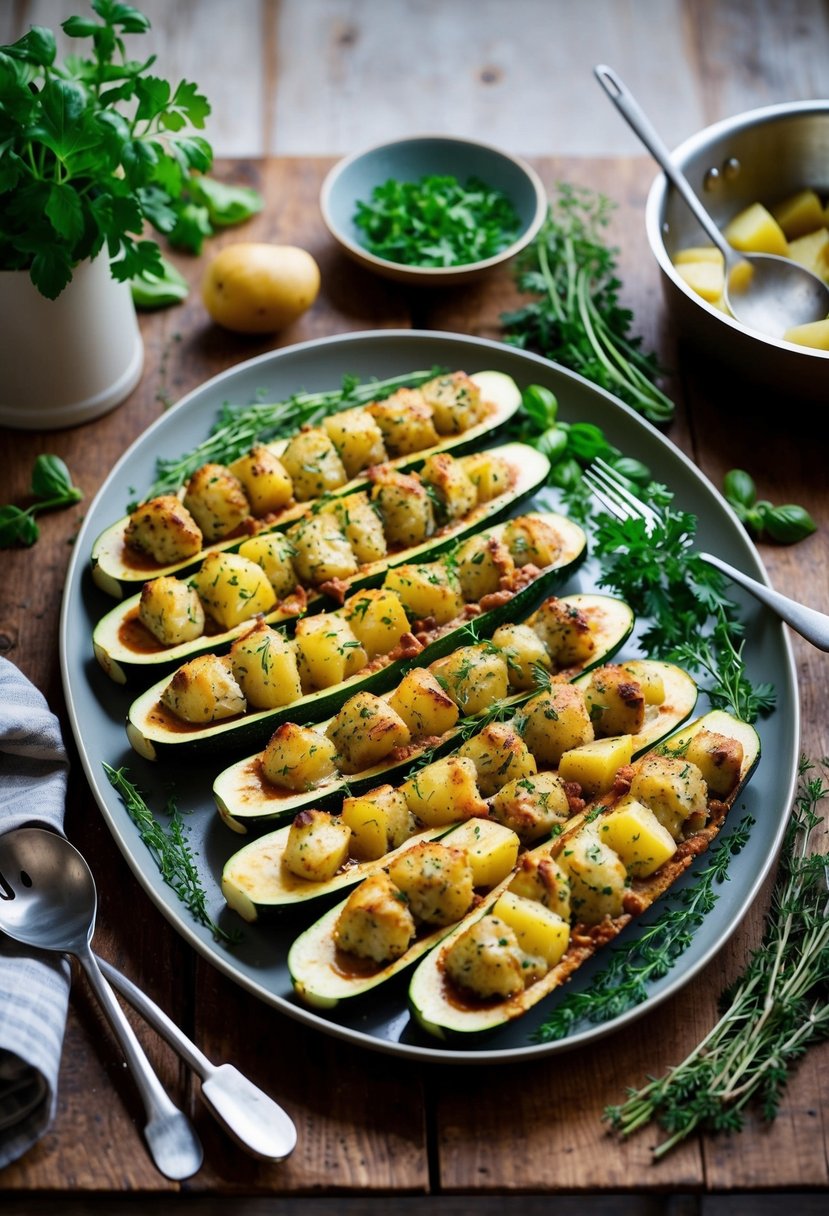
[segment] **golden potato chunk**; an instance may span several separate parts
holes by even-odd
[[[515,724],[538,763],[546,767],[557,767],[564,752],[593,740],[594,732],[583,694],[575,686],[568,684],[552,684],[549,688],[531,697],[516,713]]]
[[[629,873],[637,877],[649,877],[676,853],[677,846],[672,835],[658,820],[650,809],[634,799],[625,797],[613,810],[598,821],[600,835],[622,860]]]
[[[271,449],[263,445],[255,445],[249,453],[232,462],[229,469],[239,480],[247,498],[253,515],[260,518],[283,509],[293,498],[293,483],[282,462]]]
[[[214,552],[207,555],[201,567],[190,580],[208,614],[224,629],[229,630],[259,614],[270,612],[276,606],[276,593],[261,566],[238,553],[228,552]]]
[[[296,590],[298,583],[296,572],[293,565],[293,547],[283,532],[272,532],[255,535],[242,543],[238,549],[239,556],[255,563],[261,567],[274,591],[278,602]]]
[[[489,502],[509,490],[515,479],[515,472],[504,458],[487,452],[478,452],[460,458],[463,468],[476,488],[477,499],[479,503]]]
[[[197,469],[190,478],[185,488],[184,505],[195,520],[206,541],[215,541],[233,535],[250,516],[250,506],[239,479],[227,468],[217,463],[208,463]]]
[[[503,539],[517,566],[521,567],[530,564],[542,569],[555,563],[561,552],[561,539],[555,529],[543,519],[533,516],[520,516],[508,522],[504,530]]]
[[[535,760],[524,741],[510,723],[491,722],[478,733],[463,743],[457,754],[472,760],[476,767],[478,788],[485,797],[494,794],[509,782],[534,775],[537,767]]]
[[[348,598],[343,605],[343,612],[353,632],[371,659],[378,655],[390,654],[409,631],[409,622],[403,605],[400,600],[392,591],[381,588],[363,590]]]
[[[141,622],[157,640],[167,646],[175,646],[199,637],[204,633],[205,617],[203,606],[195,589],[186,582],[169,576],[161,576],[144,584],[140,594],[138,615]]]
[[[566,842],[557,858],[559,864],[568,874],[571,886],[571,906],[573,921],[594,925],[606,917],[614,918],[621,914],[627,882],[627,871],[621,859],[602,838],[596,823],[591,823],[584,826]]]
[[[560,777],[555,773],[544,772],[518,777],[502,785],[492,800],[492,814],[501,823],[513,830],[524,843],[531,843],[549,835],[568,819],[570,812],[569,802]]]
[[[255,627],[232,644],[229,655],[233,673],[250,706],[259,709],[275,708],[292,703],[301,697],[302,690],[295,652],[284,636],[260,621]]]
[[[526,854],[518,862],[515,875],[509,885],[509,890],[522,897],[536,901],[553,911],[567,921],[571,919],[570,879],[567,873],[552,856],[537,857]]]
[[[570,926],[562,917],[542,904],[519,895],[512,891],[505,891],[496,901],[492,914],[510,927],[515,934],[519,947],[531,961],[531,967],[524,970],[532,970],[534,976],[539,976],[557,964],[569,946]]]
[[[402,564],[389,569],[384,580],[384,588],[396,595],[410,618],[422,621],[432,620],[438,625],[446,624],[459,618],[463,614],[464,602],[458,584],[449,568],[440,561],[418,564]]]
[[[367,664],[367,656],[344,616],[337,612],[302,618],[298,621],[294,638],[303,688],[310,690],[327,688],[342,682],[362,669]]]
[[[334,445],[349,478],[352,479],[371,466],[384,462],[387,458],[382,433],[374,418],[363,407],[354,407],[326,417],[323,422],[323,426]]]
[[[439,506],[442,517],[448,520],[460,519],[468,515],[477,504],[477,493],[475,485],[465,471],[461,463],[453,458],[449,453],[435,453],[426,460],[420,472],[421,479],[430,489]]]
[[[680,838],[686,820],[690,816],[707,816],[707,791],[705,781],[697,765],[684,758],[656,755],[646,757],[638,764],[630,786],[630,796],[643,803],[652,810],[659,821],[670,833],[675,840]]]
[[[477,384],[462,370],[430,379],[419,388],[427,405],[431,407],[435,428],[440,435],[455,435],[464,433],[486,416],[486,407],[481,398],[481,392]]]
[[[454,727],[459,717],[458,707],[449,695],[445,692],[436,678],[428,669],[415,667],[404,676],[397,688],[389,697],[389,704],[406,723],[413,738],[418,739],[442,735]]]
[[[430,669],[446,692],[457,704],[462,715],[466,716],[479,714],[491,707],[494,702],[506,697],[508,690],[508,673],[506,659],[491,643],[481,643],[474,645],[461,647],[451,654],[432,663]]]
[[[462,543],[455,552],[453,562],[464,600],[469,603],[479,603],[484,596],[497,592],[514,573],[515,564],[505,544],[496,537],[485,534],[477,534]]]
[[[287,722],[280,725],[274,732],[261,755],[261,766],[264,776],[278,787],[296,791],[304,791],[312,788],[338,773],[335,744],[320,731],[293,723]]]
[[[736,739],[718,732],[703,729],[693,734],[685,752],[685,758],[699,768],[705,781],[709,795],[721,799],[728,798],[740,779],[744,755],[742,743]]]
[[[398,549],[410,548],[423,542],[434,533],[436,526],[431,498],[424,484],[415,474],[404,474],[385,466],[380,466],[371,472],[372,488],[371,497],[382,519],[384,533],[390,547]]]
[[[663,674],[659,667],[642,660],[628,660],[619,665],[641,686],[646,706],[662,705],[665,700],[665,684]]]
[[[524,957],[514,932],[505,922],[489,913],[476,921],[459,936],[446,953],[445,968],[448,978],[455,984],[481,998],[507,998],[524,989]]]
[[[195,657],[177,670],[161,695],[161,701],[170,711],[185,722],[200,724],[222,720],[244,713],[246,706],[245,696],[232,675],[229,659],[209,654]]]
[[[820,228],[825,222],[823,206],[816,192],[811,189],[803,189],[785,198],[770,208],[771,213],[782,229],[786,238],[790,241],[811,233]]]
[[[396,857],[388,866],[388,874],[395,886],[404,894],[410,910],[416,921],[436,925],[449,925],[458,921],[470,908],[474,894],[472,869],[463,850],[436,841],[415,843]]]
[[[323,511],[293,525],[288,531],[288,538],[294,550],[293,563],[299,579],[307,586],[317,587],[330,579],[347,579],[358,572],[357,559],[335,516]]]
[[[596,738],[624,734],[637,734],[644,724],[646,701],[642,687],[623,666],[608,664],[594,670],[585,689],[585,698]]]
[[[470,759],[454,756],[449,756],[426,765],[400,786],[410,811],[421,822],[427,826],[439,826],[453,823],[476,816],[487,817],[487,807],[478,790],[475,765]]]
[[[194,556],[200,552],[203,546],[202,531],[189,511],[175,495],[162,495],[147,501],[131,514],[125,532],[125,542],[127,546],[149,555],[160,565],[170,565]]]
[[[403,794],[389,784],[375,788],[360,796],[349,796],[344,799],[341,814],[342,820],[351,828],[350,855],[357,860],[377,860],[404,843],[414,831],[414,822]]]
[[[379,561],[387,555],[387,546],[381,519],[372,505],[366,492],[362,491],[351,494],[335,497],[322,510],[336,518],[340,530],[348,542],[359,564],[367,564]]]
[[[596,644],[587,615],[575,605],[551,596],[540,607],[528,622],[542,640],[555,666],[559,668],[582,664],[588,661],[594,653]]]
[[[463,823],[443,839],[445,843],[464,850],[473,874],[473,886],[477,889],[490,889],[507,877],[516,864],[520,842],[516,834],[508,828],[493,820],[474,818]]]
[[[334,927],[334,940],[337,948],[347,953],[380,964],[391,962],[404,954],[415,936],[416,928],[411,912],[387,874],[382,872],[368,877],[349,895]]]
[[[432,408],[426,403],[419,389],[400,388],[383,400],[370,403],[365,410],[373,418],[382,433],[387,451],[393,458],[429,449],[440,441],[434,425]]]
[[[627,734],[588,742],[565,751],[559,760],[559,774],[564,781],[578,783],[586,797],[596,797],[611,790],[618,770],[630,763],[633,749],[633,736]]]
[[[747,252],[760,252],[788,256],[788,243],[780,225],[763,204],[755,202],[736,215],[725,227],[723,235],[735,249]]]
[[[406,745],[410,738],[408,727],[384,699],[362,690],[347,700],[333,719],[326,733],[336,746],[342,771],[347,774],[353,774],[377,765],[395,749]]]
[[[539,682],[539,671],[549,671],[551,663],[548,653],[538,634],[527,624],[508,624],[498,628],[493,635],[492,642],[504,655],[507,662],[509,683],[512,689],[529,690],[537,686]]]
[[[349,827],[338,818],[322,810],[310,808],[299,812],[291,824],[283,854],[283,864],[289,872],[299,878],[317,882],[326,882],[338,872],[347,859],[351,832]]]
[[[348,479],[347,474],[336,448],[327,432],[319,427],[310,427],[301,431],[291,439],[282,454],[281,460],[292,481],[294,498],[299,502],[308,501],[345,485]]]

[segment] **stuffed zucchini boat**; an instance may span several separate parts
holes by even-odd
[[[411,769],[400,785],[379,784],[361,794],[350,793],[342,800],[338,815],[315,807],[300,810],[292,824],[260,838],[235,853],[224,866],[221,889],[228,904],[246,920],[328,896],[386,866],[393,852],[423,831],[443,832],[461,819],[489,816],[513,830],[526,846],[555,831],[584,805],[581,784],[567,786],[562,775],[569,763],[583,781],[586,754],[599,752],[592,764],[612,779],[618,766],[652,746],[692,714],[697,695],[695,683],[682,669],[659,661],[641,660],[631,664],[635,672],[619,680],[624,664],[606,664],[574,684],[552,683],[516,706],[513,719],[475,722],[466,738],[455,738],[457,752]],[[317,741],[305,740],[305,755],[313,762]],[[621,736],[606,733],[620,724],[628,730]],[[610,684],[617,690],[614,698],[607,696]]]
[[[387,572],[384,587],[354,592],[338,610],[300,618],[291,638],[261,621],[232,643],[229,655],[198,655],[140,695],[129,709],[127,729],[133,748],[151,760],[165,748],[183,756],[218,746],[242,752],[264,746],[274,729],[284,721],[305,721],[331,715],[356,691],[384,692],[416,661],[420,666],[450,653],[470,630],[484,638],[518,611],[534,602],[584,554],[584,539],[563,516],[523,516],[509,522],[500,543],[473,537],[469,543],[469,583],[460,562],[407,563]],[[477,576],[488,564],[498,590],[482,593],[476,603],[464,602],[464,585],[468,595],[476,594]],[[533,556],[553,567],[541,580]],[[504,572],[499,570],[502,549],[514,564]]]
[[[435,454],[468,451],[510,420],[521,405],[521,393],[511,377],[493,370],[468,376],[463,372],[441,374],[415,388],[400,388],[386,398],[330,414],[318,425],[304,428],[289,439],[259,445],[227,466],[212,463],[201,466],[178,492],[152,498],[102,532],[93,543],[91,562],[94,581],[104,592],[118,598],[133,591],[150,578],[189,570],[201,562],[208,553],[233,549],[252,534],[280,529],[308,514],[323,495],[343,495],[365,490],[368,469],[381,464],[398,471],[416,469]]]
[[[315,513],[284,532],[263,533],[242,542],[236,552],[212,552],[189,579],[165,575],[147,581],[139,593],[119,603],[98,622],[92,635],[96,660],[113,680],[123,684],[133,677],[155,678],[201,653],[224,651],[259,618],[274,626],[321,610],[356,590],[377,584],[387,571],[449,551],[449,560],[463,561],[464,548],[459,538],[511,509],[546,478],[546,458],[520,445],[508,445],[475,455],[475,482],[465,473],[466,463],[445,454],[426,464],[420,475],[387,474],[385,466],[372,470],[375,485],[370,495],[364,492],[333,498]],[[580,526],[555,516],[558,550],[528,553],[541,566],[565,566],[584,553],[587,541]],[[491,592],[494,557],[477,554],[481,572],[465,569],[466,600],[478,585]],[[527,566],[522,554],[502,553],[503,577],[517,564]],[[506,524],[486,534],[503,540]]]
[[[475,718],[498,705],[504,711],[532,694],[540,677],[568,680],[607,660],[630,636],[635,618],[625,602],[606,595],[578,594],[550,599],[534,613],[520,593],[511,600],[510,622],[497,627],[488,646],[461,645],[453,665],[456,672],[469,668],[464,680],[452,680],[445,660],[409,670],[391,691],[378,696],[363,691],[346,700],[337,715],[315,726],[283,722],[263,750],[226,768],[217,777],[212,788],[221,819],[236,832],[290,821],[305,805],[324,805],[348,792],[356,794],[388,781],[427,754],[436,757],[455,746],[475,728]]]
[[[575,971],[665,893],[713,839],[758,762],[761,744],[754,728],[722,711],[711,711],[668,739],[631,766],[618,772],[606,794],[574,819],[560,837],[521,858],[512,878],[497,897],[485,901],[443,939],[414,972],[409,989],[409,1004],[418,1023],[431,1035],[461,1044],[519,1017],[569,979]],[[599,771],[589,766],[583,769],[599,781]]]

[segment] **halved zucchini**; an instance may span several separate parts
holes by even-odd
[[[523,1014],[566,981],[586,961],[659,898],[691,864],[717,834],[728,811],[751,776],[760,756],[760,738],[751,726],[722,711],[710,711],[653,749],[656,754],[681,755],[694,735],[705,729],[738,739],[743,750],[738,783],[724,800],[709,800],[711,812],[708,822],[681,843],[671,858],[647,878],[632,877],[624,906],[629,909],[612,919],[606,918],[594,926],[580,925],[562,959],[539,980],[507,1000],[476,1000],[448,982],[445,969],[447,953],[472,922],[491,912],[494,900],[487,900],[443,940],[438,947],[423,960],[411,979],[408,1002],[419,1025],[434,1037],[469,1043],[475,1035],[492,1031]],[[541,846],[534,852],[540,856],[545,850],[559,856],[585,818],[579,815],[552,846]],[[601,810],[598,821],[612,810],[612,803]]]
[[[206,545],[201,552],[183,561],[162,566],[132,550],[125,543],[125,533],[130,517],[124,517],[103,531],[93,543],[91,558],[93,578],[98,587],[115,598],[130,594],[148,579],[164,574],[174,574],[196,568],[208,553],[237,547],[246,537],[236,536]],[[440,443],[426,450],[394,459],[387,463],[398,470],[411,470],[419,467],[435,452],[448,452],[458,455],[507,423],[520,407],[521,393],[513,379],[506,374],[494,371],[484,371],[471,375],[491,409],[486,419],[457,436],[445,436]],[[312,500],[290,506],[271,519],[265,530],[281,530],[313,510]],[[335,491],[338,496],[364,489],[367,484],[365,476],[358,476]],[[288,439],[267,445],[277,454],[286,447]]]
[[[424,744],[408,746],[402,756],[348,777],[336,774],[309,790],[296,792],[279,789],[263,775],[259,753],[245,758],[221,772],[214,782],[213,791],[221,818],[236,832],[245,832],[251,827],[289,821],[306,805],[323,805],[341,796],[346,788],[356,794],[390,780],[409,767],[427,750],[437,756],[453,748],[470,725],[468,721],[446,732],[437,743],[433,738]],[[561,597],[561,602],[579,608],[589,618],[596,645],[589,663],[564,673],[571,678],[608,660],[630,635],[634,621],[633,613],[623,601],[605,595],[578,594]],[[532,610],[540,592],[549,588],[549,578],[543,576],[517,594],[508,602],[510,622],[522,621]],[[532,694],[532,690],[509,697],[503,705],[519,704]],[[330,723],[330,719],[317,726],[324,733]],[[691,713],[692,704],[675,724]],[[675,698],[680,700],[680,690],[677,686]],[[692,688],[694,683],[684,676]]]

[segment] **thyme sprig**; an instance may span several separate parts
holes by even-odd
[[[707,863],[695,876],[693,884],[672,895],[663,898],[660,912],[635,941],[612,950],[607,967],[582,991],[568,993],[532,1036],[539,1042],[549,1042],[567,1037],[578,1023],[584,1021],[595,1024],[615,1018],[647,1000],[651,983],[667,975],[679,957],[691,945],[696,930],[718,901],[717,886],[728,880],[729,860],[744,847],[749,837],[753,820],[747,816],[728,837],[722,839],[709,855]]]
[[[235,945],[242,938],[240,933],[226,931],[209,916],[206,904],[207,897],[201,882],[182,817],[173,800],[168,803],[169,824],[165,826],[156,819],[143,796],[127,775],[127,770],[123,768],[116,769],[103,761],[103,766],[108,779],[123,801],[124,805],[142,840],[154,858],[164,882],[172,888],[196,921],[209,929],[215,940]]]
[[[741,637],[738,645],[734,644],[735,622],[727,617],[725,612],[720,606],[711,636],[683,642],[673,652],[671,657],[680,664],[707,674],[711,681],[705,689],[713,707],[724,709],[749,722],[754,722],[758,716],[770,713],[776,705],[776,691],[770,682],[752,683],[746,675],[743,654],[745,639]]]
[[[797,792],[786,834],[763,937],[739,979],[722,995],[722,1017],[692,1052],[662,1077],[649,1080],[640,1090],[630,1090],[625,1103],[607,1109],[605,1116],[623,1137],[657,1120],[669,1136],[653,1150],[655,1159],[660,1158],[696,1130],[737,1132],[743,1125],[746,1108],[754,1101],[767,1122],[775,1118],[791,1070],[810,1044],[829,1038],[829,902],[827,898],[827,855],[811,849],[812,834],[821,822],[817,807],[829,794],[824,778],[814,773],[815,765],[802,757]]]

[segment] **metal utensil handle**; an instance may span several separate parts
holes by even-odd
[[[816,610],[796,602],[745,574],[713,555],[706,553],[699,553],[701,558],[727,576],[735,583],[741,586],[770,608],[793,629],[813,645],[825,652],[829,652],[829,616]]]
[[[597,65],[594,69],[594,74],[607,95],[651,154],[680,194],[711,240],[722,253],[727,263],[735,261],[735,253],[699,200],[687,179],[674,162],[669,150],[623,82],[608,65]]]
[[[163,1088],[135,1034],[99,967],[91,947],[78,948],[76,955],[86,974],[92,988],[119,1041],[140,1093],[148,1117],[145,1138],[156,1166],[166,1177],[179,1180],[192,1176],[200,1168],[203,1158],[202,1147],[188,1119],[173,1103]]]

